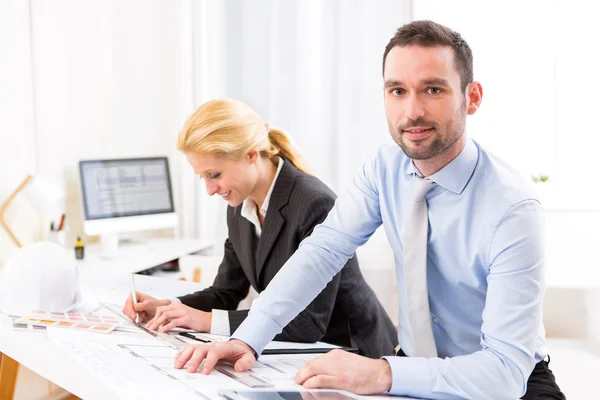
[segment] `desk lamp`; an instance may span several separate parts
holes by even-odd
[[[42,215],[55,210],[63,198],[63,194],[47,180],[39,176],[33,177],[32,175],[28,175],[15,190],[0,206],[0,224],[8,234],[19,249],[22,245],[8,226],[4,219],[4,214],[9,205],[19,193],[23,194],[28,201],[37,212]]]

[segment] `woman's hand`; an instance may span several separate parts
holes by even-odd
[[[176,327],[180,327],[192,329],[199,332],[210,332],[212,317],[212,313],[195,309],[180,303],[171,303],[168,305],[156,307],[156,312],[153,319],[146,324],[146,328],[152,330],[160,329],[160,332],[166,332]]]
[[[135,321],[136,316],[136,312],[139,314],[140,322],[145,322],[151,320],[155,315],[156,309],[161,306],[165,306],[170,304],[171,300],[159,300],[150,296],[140,292],[136,292],[137,304],[134,305],[131,296],[127,296],[125,304],[122,310],[123,313],[132,320]]]

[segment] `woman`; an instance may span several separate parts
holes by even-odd
[[[235,100],[214,100],[204,104],[189,117],[178,137],[178,147],[185,155],[196,173],[205,181],[208,194],[221,196],[229,205],[227,212],[228,238],[225,242],[225,253],[213,285],[207,289],[172,300],[159,300],[138,292],[138,303],[134,306],[130,297],[126,302],[123,312],[134,320],[136,310],[149,329],[165,331],[179,326],[205,332],[228,335],[235,331],[248,314],[248,310],[235,311],[240,301],[247,296],[250,285],[259,293],[263,291],[286,261],[316,226],[323,221],[334,204],[335,195],[326,185],[312,175],[284,132],[270,127],[247,105]],[[315,300],[274,339],[299,342],[323,341],[339,345],[357,347],[361,354],[374,358],[393,354],[397,341],[396,330],[375,295],[362,276],[355,254]]]

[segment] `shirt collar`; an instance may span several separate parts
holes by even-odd
[[[439,171],[427,178],[446,189],[457,194],[461,194],[469,181],[474,171],[478,161],[479,151],[477,146],[472,139],[467,138],[466,144],[457,157]],[[406,169],[406,173],[409,175],[415,174],[422,177],[422,175],[411,160]]]
[[[266,195],[260,210],[260,214],[264,217],[266,214],[272,193],[276,182],[284,163],[283,157],[279,157],[279,160],[277,170],[271,185]],[[250,198],[246,198],[243,203],[241,212],[243,217],[254,213],[255,215],[257,206]]]

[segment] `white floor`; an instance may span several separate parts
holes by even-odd
[[[551,359],[550,367],[554,372],[559,385],[569,400],[585,400],[600,398],[600,394],[598,390],[598,381],[600,377],[600,343],[594,346],[581,341],[558,339],[549,339],[548,342]],[[18,384],[14,400],[46,400],[59,398],[64,392],[55,387],[50,391],[47,381],[23,367],[19,375]]]

